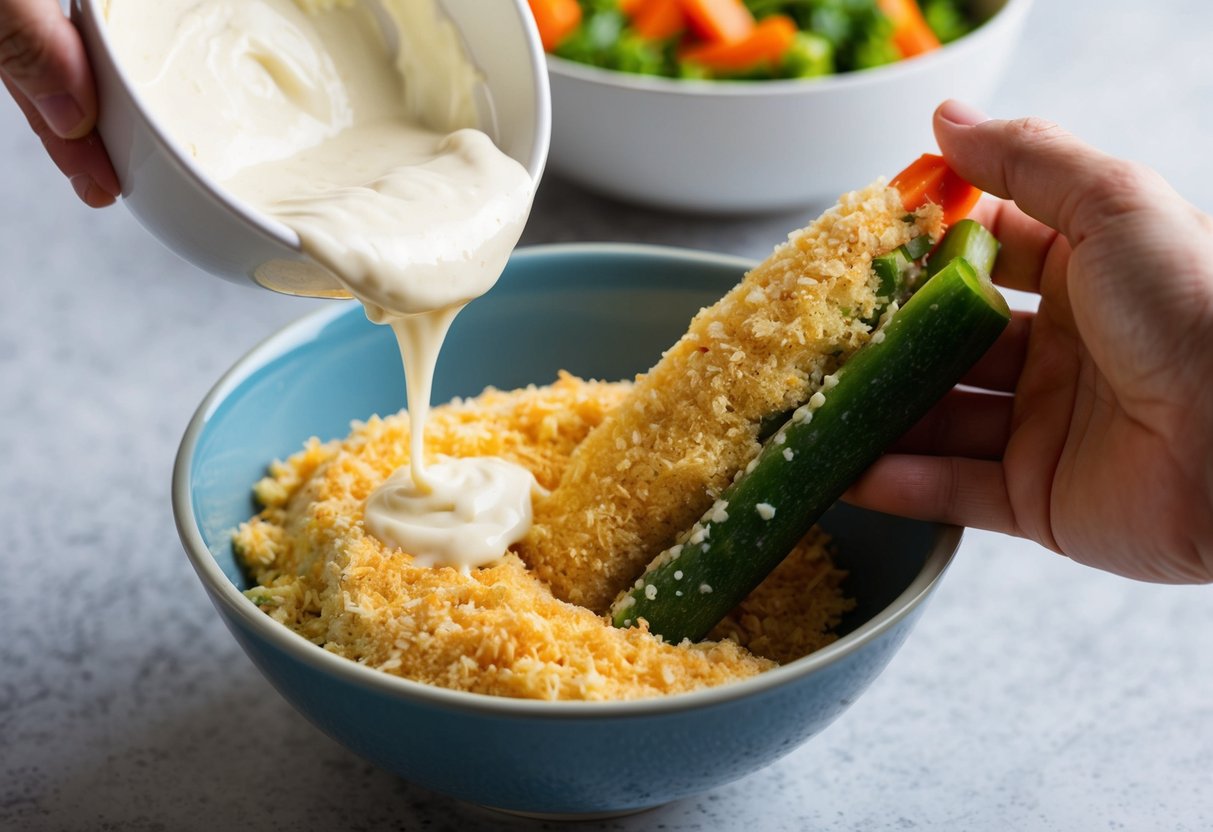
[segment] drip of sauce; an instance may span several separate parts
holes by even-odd
[[[499,150],[478,127],[474,94],[477,76],[452,25],[440,16],[433,0],[377,0],[379,7],[312,0],[109,0],[107,19],[118,54],[151,109],[203,168],[241,199],[296,231],[304,252],[332,272],[364,306],[369,319],[393,328],[404,362],[411,427],[410,465],[396,473],[367,500],[364,523],[372,535],[415,556],[420,563],[468,568],[495,560],[529,528],[534,479],[526,469],[495,458],[444,459],[427,467],[424,450],[424,432],[436,360],[447,330],[462,306],[493,287],[517,241],[530,209],[534,185],[524,167]]]

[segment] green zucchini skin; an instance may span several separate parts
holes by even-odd
[[[914,257],[906,244],[887,254],[873,259],[872,269],[879,279],[879,286],[877,290],[878,303],[872,317],[864,320],[871,325],[876,325],[885,308],[893,301],[902,302],[910,292],[911,278],[918,266],[917,262],[921,257]],[[916,237],[915,241],[925,237]]]
[[[858,476],[878,458],[886,446],[916,423],[992,345],[1010,320],[1009,308],[988,278],[962,258],[955,258],[923,285],[833,377],[768,440],[757,458],[727,490],[680,544],[659,555],[633,588],[617,598],[610,613],[614,626],[634,626],[642,619],[667,642],[701,639],[784,559],[808,530]]]
[[[992,273],[997,256],[1001,247],[1000,241],[987,229],[977,221],[970,219],[963,219],[954,224],[943,237],[939,245],[927,261],[926,272],[928,277],[934,276],[956,257],[963,257],[980,273],[987,276]]]

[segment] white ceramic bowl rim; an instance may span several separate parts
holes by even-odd
[[[597,702],[525,700],[445,689],[397,677],[330,653],[264,614],[232,584],[206,546],[193,513],[190,486],[192,461],[200,436],[219,404],[251,375],[286,349],[320,330],[347,310],[350,302],[335,302],[333,308],[316,311],[265,339],[238,361],[213,387],[201,403],[187,427],[175,461],[171,493],[175,521],[189,559],[212,596],[264,640],[298,660],[349,683],[373,689],[385,695],[450,709],[505,716],[560,719],[629,718],[667,714],[714,706],[789,684],[852,654],[896,625],[920,604],[943,575],[960,543],[962,528],[941,525],[919,575],[888,606],[846,636],[807,656],[748,679],[691,692],[641,700]],[[585,255],[635,255],[745,269],[753,268],[754,261],[739,257],[660,246],[621,244],[561,244],[521,248],[519,255],[528,259]]]
[[[986,41],[996,39],[1003,28],[1013,25],[1013,21],[1027,12],[1033,0],[1007,0],[992,16],[972,32],[927,54],[868,69],[813,78],[764,80],[758,81],[680,79],[623,72],[575,62],[549,54],[547,58],[549,70],[556,74],[593,84],[669,95],[734,97],[764,95],[776,96],[802,94],[818,90],[856,90],[881,83],[894,75],[914,75],[931,70],[936,63],[974,51],[984,50]]]
[[[105,14],[105,0],[81,0],[87,5],[103,45],[123,88],[166,157],[173,159],[197,185],[231,212],[285,246],[295,249],[300,248],[300,241],[296,233],[280,222],[253,210],[222,187],[195,161],[188,155],[165,129],[159,119],[147,104],[138,87],[130,77],[122,60],[112,42]]]
[[[301,243],[297,233],[279,221],[253,209],[224,188],[187,154],[165,129],[129,76],[122,60],[113,46],[104,12],[105,0],[76,0],[87,5],[105,50],[124,89],[165,155],[174,160],[197,185],[231,212],[286,247],[299,251]],[[520,18],[523,29],[532,47],[529,51],[531,60],[530,71],[538,86],[535,122],[532,126],[535,138],[530,157],[524,163],[536,186],[541,179],[547,158],[550,140],[550,95],[543,63],[544,54],[533,18],[517,1],[514,7]]]

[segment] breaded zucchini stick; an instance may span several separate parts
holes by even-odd
[[[871,261],[924,233],[938,240],[943,228],[941,209],[930,204],[908,217],[896,190],[879,183],[849,194],[808,227],[795,232],[721,300],[696,314],[687,332],[648,373],[638,377],[633,392],[579,446],[557,489],[536,505],[532,531],[519,547],[519,554],[558,597],[600,612],[643,571],[648,562],[703,515],[730,480],[760,450],[759,432],[764,419],[802,404],[843,360],[867,341],[878,288]]]

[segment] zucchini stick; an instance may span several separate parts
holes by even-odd
[[[981,274],[988,276],[992,273],[1001,244],[993,234],[977,221],[969,219],[965,219],[958,222],[950,228],[928,260],[926,265],[927,277],[934,276],[953,260],[958,257],[963,257]]]
[[[917,236],[891,252],[873,259],[872,269],[879,282],[876,305],[871,316],[864,319],[867,324],[874,327],[879,323],[889,305],[893,303],[902,304],[912,294],[923,274],[933,276],[955,257],[965,257],[981,274],[991,274],[1001,244],[984,226],[973,220],[965,219],[950,228],[924,266],[923,260],[931,249],[932,241],[928,235]],[[789,410],[764,418],[759,434],[760,441],[764,442],[784,424],[793,412]]]
[[[763,428],[777,429],[784,419],[772,419],[804,403],[822,381],[871,338],[873,310],[882,306],[872,262],[916,237],[943,238],[942,212],[938,205],[926,205],[908,217],[901,193],[877,184],[843,196],[838,204],[807,227],[797,231],[720,300],[699,312],[681,337],[648,372],[638,378],[630,395],[577,447],[556,489],[534,505],[534,526],[515,551],[558,598],[604,613],[650,562],[701,516],[761,447]]]
[[[615,626],[634,626],[643,618],[652,632],[671,642],[700,639],[776,567],[810,527],[880,454],[886,446],[915,423],[993,343],[1011,319],[1006,302],[987,277],[962,258],[955,258],[917,291],[900,310],[893,309],[871,341],[857,351],[765,445],[760,453],[680,542],[657,557],[631,589],[621,594],[610,608]]]
[[[925,235],[920,235],[889,253],[873,259],[872,268],[880,283],[877,290],[878,302],[872,316],[864,320],[874,327],[878,323],[886,308],[893,302],[902,303],[911,292],[920,269],[920,263],[931,247],[931,239]]]

